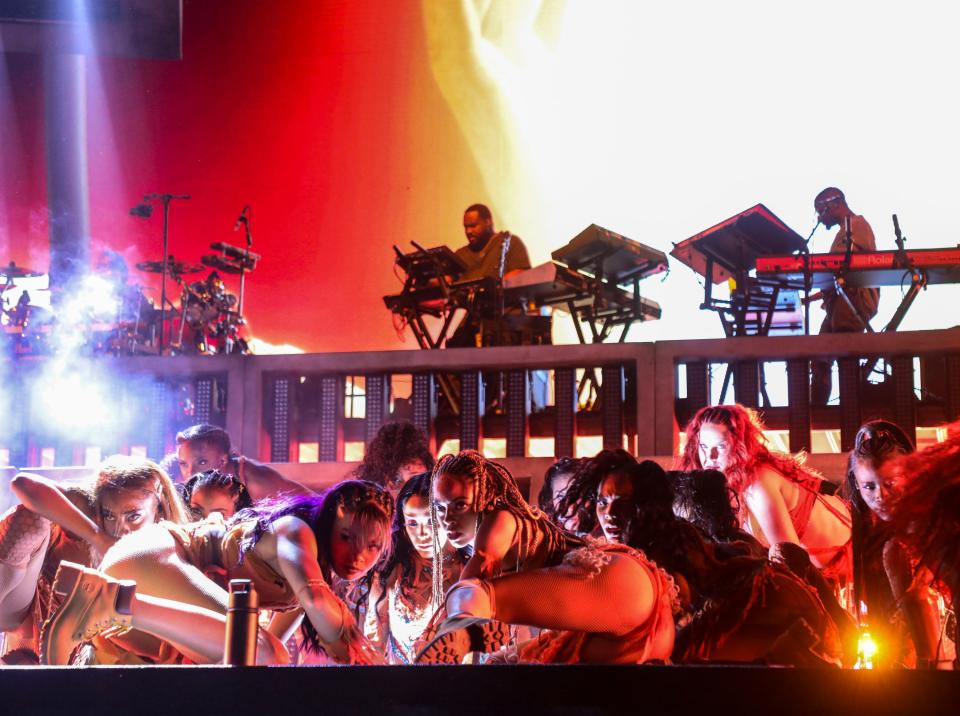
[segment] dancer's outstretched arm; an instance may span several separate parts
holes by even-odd
[[[322,641],[333,642],[341,636],[345,611],[341,602],[332,592],[324,577],[318,561],[318,548],[315,536],[309,526],[298,518],[287,516],[275,521],[272,526],[276,539],[277,559],[282,574],[295,594]]]
[[[270,619],[267,630],[281,641],[285,643],[292,637],[300,626],[305,615],[302,610],[293,610],[285,612],[275,612]]]
[[[22,504],[33,512],[52,521],[91,544],[102,555],[117,541],[71,502],[54,481],[39,475],[23,473],[19,473],[11,480],[11,489]]]
[[[307,617],[315,629],[329,656],[343,663],[382,663],[361,633],[347,607],[333,592],[323,575],[318,559],[318,547],[315,536],[309,526],[298,518],[288,516],[279,519],[271,525],[276,538],[277,559],[280,572],[296,595]]]
[[[284,476],[273,468],[241,455],[236,458],[236,476],[245,487],[254,501],[279,494],[288,494],[307,495],[314,494],[314,491],[299,483]]]

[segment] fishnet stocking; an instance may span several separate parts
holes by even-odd
[[[595,571],[576,565],[565,563],[558,566],[506,575],[491,581],[495,596],[495,618],[513,624],[523,624],[547,628],[616,635],[631,631],[643,623],[649,616],[654,594],[650,572],[630,557],[623,555],[610,555],[610,559]]]
[[[0,520],[0,562],[11,567],[25,567],[29,560],[44,544],[46,539],[49,535],[51,523],[47,519],[19,505],[6,512]]]

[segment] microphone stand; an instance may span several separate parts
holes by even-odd
[[[166,310],[166,285],[168,265],[168,240],[169,210],[170,202],[175,199],[189,200],[191,195],[155,194],[148,194],[143,197],[145,202],[161,200],[163,208],[162,252],[163,260],[161,274],[161,321],[158,351],[158,355],[163,355],[165,330]]]
[[[804,335],[810,336],[810,295],[812,288],[812,276],[809,243],[817,229],[821,224],[819,218],[805,241],[803,251],[804,291],[805,295],[804,306]]]
[[[240,280],[238,306],[238,318],[242,319],[243,315],[243,311],[245,287],[245,275],[247,271],[246,265],[249,258],[249,253],[253,242],[249,216],[243,218],[247,249],[243,261],[240,262]]]

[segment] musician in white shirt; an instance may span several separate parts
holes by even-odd
[[[853,212],[848,205],[842,191],[834,187],[828,187],[820,192],[813,202],[820,222],[827,228],[838,226],[838,231],[831,246],[830,253],[846,253],[849,244],[851,252],[876,251],[876,241],[871,227],[864,217]],[[850,305],[832,288],[822,291],[823,307],[826,315],[820,329],[820,334],[831,333],[862,332],[868,328],[868,321],[878,313],[879,289],[871,287],[858,288],[844,287],[844,291],[850,301]],[[813,361],[812,365],[811,400],[813,404],[827,404],[831,391],[832,361]]]

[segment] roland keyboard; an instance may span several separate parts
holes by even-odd
[[[950,248],[855,252],[851,253],[849,266],[845,264],[846,253],[811,254],[807,257],[803,255],[759,256],[756,260],[756,273],[758,278],[767,277],[786,281],[801,288],[804,283],[805,270],[809,270],[814,288],[832,287],[837,274],[843,274],[847,285],[852,287],[885,286],[897,286],[909,284],[914,270],[925,275],[927,284],[943,284],[960,283],[960,246]]]

